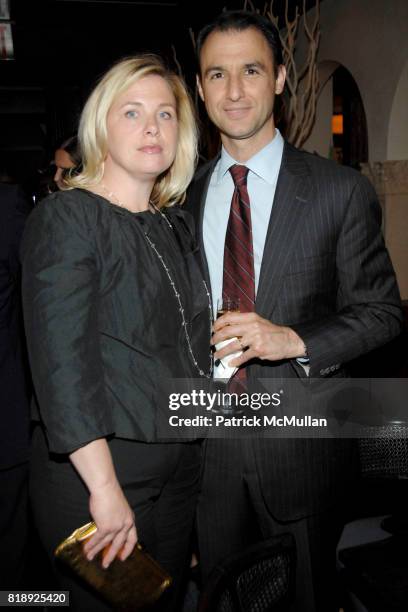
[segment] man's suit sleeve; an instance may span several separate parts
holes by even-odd
[[[392,265],[382,237],[381,226],[381,209],[374,190],[367,178],[360,176],[351,193],[339,234],[336,251],[336,262],[338,285],[336,303],[336,313],[323,318],[291,326],[304,341],[310,361],[310,377],[329,376],[343,364],[384,344],[400,333],[403,321],[399,293]]]

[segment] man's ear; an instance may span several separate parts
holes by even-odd
[[[278,74],[276,78],[275,85],[275,94],[279,94],[278,95],[282,93],[284,88],[286,76],[286,69],[284,65],[279,65],[278,70]]]
[[[205,101],[203,89],[202,88],[200,76],[197,73],[196,77],[196,81],[197,87],[200,97],[203,102]]]

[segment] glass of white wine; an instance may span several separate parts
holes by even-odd
[[[223,380],[226,382],[234,375],[238,368],[234,366],[229,366],[229,361],[234,359],[242,354],[242,349],[236,352],[216,361],[214,365],[214,378]],[[231,298],[223,296],[225,297],[217,299],[217,319],[223,315],[230,312],[240,312],[240,298]],[[237,340],[237,337],[231,337],[216,344],[215,348],[217,351],[233,341]]]
[[[228,312],[240,312],[240,298],[233,298],[226,297],[217,299],[217,318]]]

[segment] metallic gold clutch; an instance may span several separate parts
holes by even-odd
[[[83,552],[83,542],[93,535],[97,529],[95,523],[91,522],[77,529],[54,550],[56,557],[70,566],[72,570],[90,585],[116,609],[137,610],[158,600],[164,590],[170,586],[172,579],[148,554],[142,551],[141,546],[137,544],[129,557],[124,562],[116,558],[106,570],[102,567],[101,562],[103,551],[96,555],[92,561],[88,561]]]

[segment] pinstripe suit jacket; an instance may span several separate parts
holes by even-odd
[[[402,316],[399,294],[393,269],[381,234],[381,210],[371,183],[357,172],[320,157],[296,149],[286,142],[266,239],[256,300],[256,313],[272,322],[292,327],[305,342],[310,360],[310,378],[344,376],[347,362],[389,341],[401,332]],[[320,509],[333,501],[347,472],[345,468],[350,456],[346,451],[347,441],[290,439],[286,440],[265,439],[255,443],[258,471],[266,501],[276,518],[289,519]],[[199,169],[189,190],[186,206],[195,217],[204,275],[209,283],[202,233],[204,207],[209,181],[217,159]],[[282,362],[255,361],[248,366],[249,381],[264,378],[292,378],[306,375],[294,359]]]

